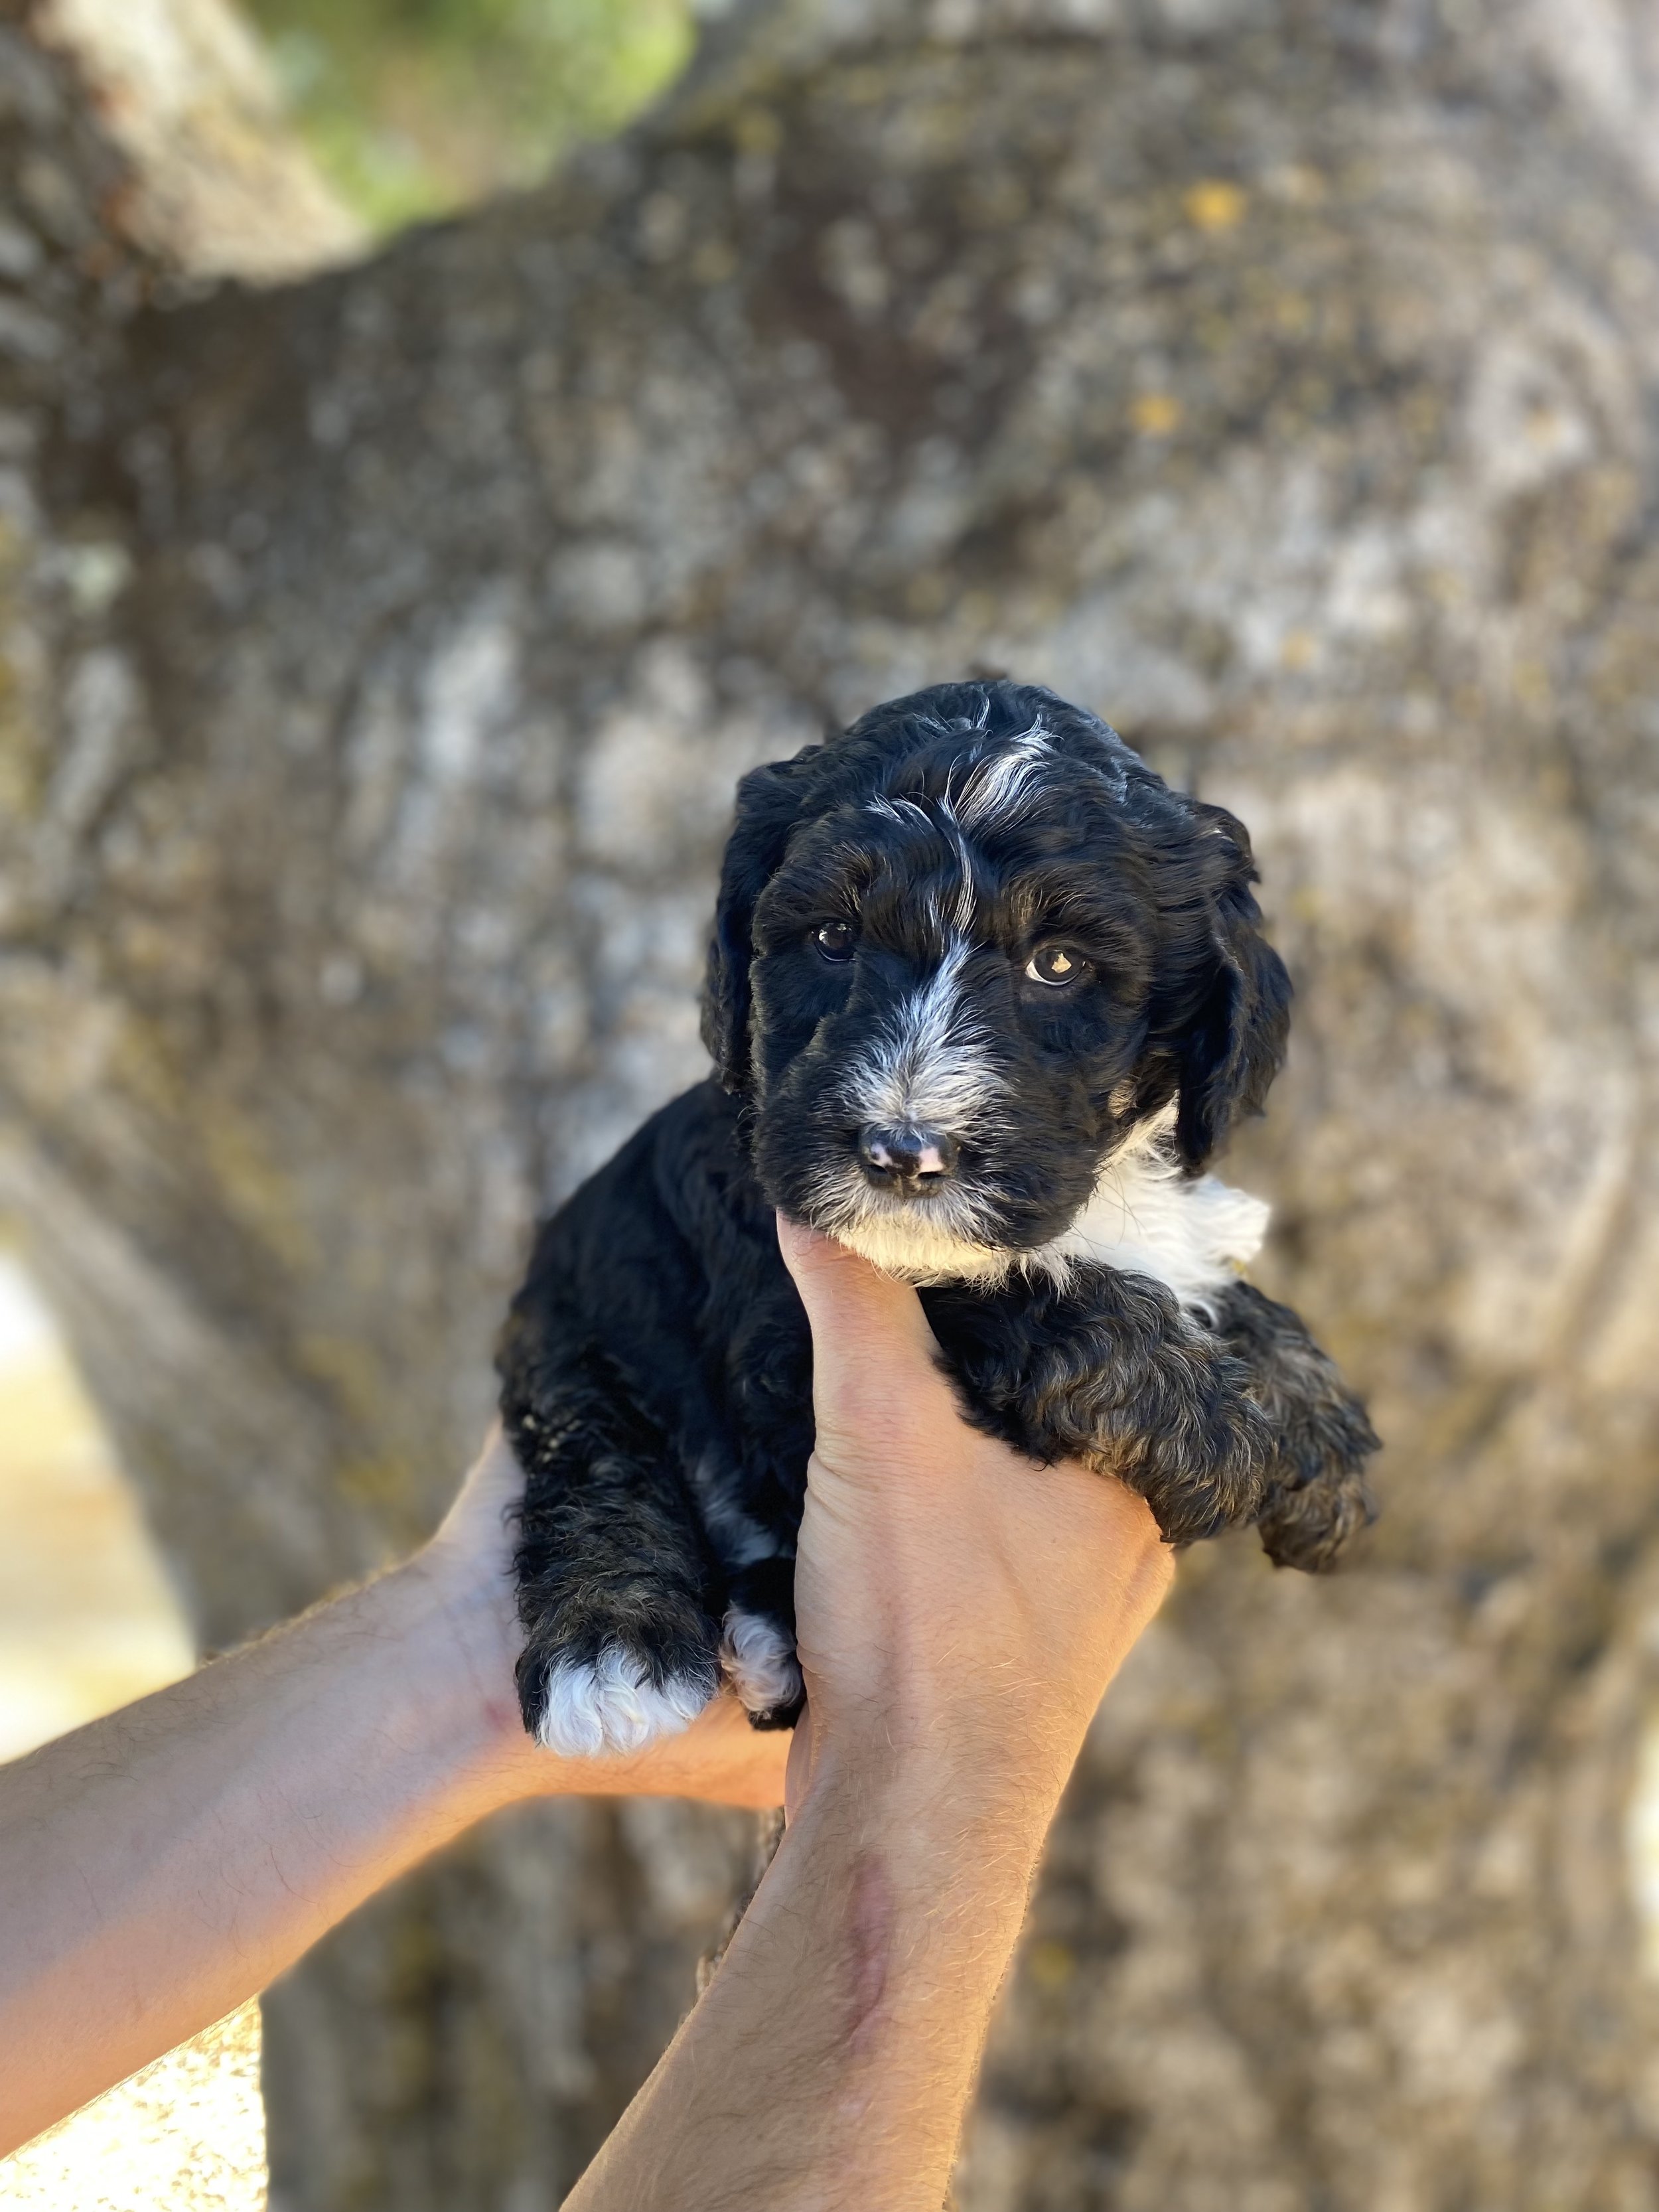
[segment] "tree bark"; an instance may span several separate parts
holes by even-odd
[[[1276,1203],[1265,1286],[1295,1301],[1375,1400],[1385,1518],[1356,1568],[1326,1583],[1273,1572],[1247,1540],[1188,1553],[1175,1600],[1104,1711],[1055,1840],[963,2160],[967,2212],[1602,2212],[1659,2205],[1655,1997],[1626,1879],[1625,1808],[1652,1686],[1659,1226],[1652,1105],[1659,783],[1655,32],[1639,5],[1293,5],[1293,0],[801,0],[729,16],[663,112],[536,192],[288,289],[187,295],[106,210],[113,150],[65,65],[7,33],[44,91],[7,143],[22,210],[43,145],[83,227],[20,270],[17,307],[55,336],[51,374],[3,315],[16,459],[0,978],[3,1185],[210,1644],[246,1634],[427,1528],[488,1410],[489,1341],[533,1218],[700,1066],[693,1012],[699,950],[733,776],[886,695],[977,666],[1008,667],[1097,707],[1161,768],[1243,813],[1300,995],[1291,1067],[1229,1172]],[[515,2212],[564,2188],[672,2026],[742,1849],[742,1825],[657,1808],[519,1815],[360,1916],[269,2002],[273,2173],[285,2206]]]

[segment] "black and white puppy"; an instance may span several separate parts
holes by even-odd
[[[876,708],[836,739],[744,777],[720,884],[703,1020],[717,1074],[664,1108],[544,1226],[500,1351],[506,1429],[527,1478],[517,1554],[524,1720],[542,1741],[571,1753],[634,1747],[690,1721],[728,1676],[758,1726],[788,1725],[802,1694],[793,1649],[793,1561],[811,1436],[808,1329],[776,1246],[774,1208],[817,1227],[917,1285],[969,1419],[1041,1462],[1075,1455],[1118,1474],[1146,1495],[1168,1540],[1182,1543],[1253,1520],[1275,1562],[1318,1571],[1370,1516],[1362,1468],[1377,1443],[1363,1409],[1295,1316],[1241,1279],[1265,1231],[1267,1207],[1203,1171],[1234,1119],[1259,1108],[1285,1052],[1291,989],[1283,964],[1261,937],[1249,836],[1231,813],[1171,791],[1106,725],[1042,690],[1000,682],[943,685]]]

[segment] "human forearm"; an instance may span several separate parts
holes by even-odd
[[[346,1596],[263,1643],[44,1749],[8,1772],[0,1818],[0,2148],[8,2148],[253,1993],[364,1896],[489,1808],[504,1781],[489,1722],[465,1680],[447,1674],[430,1612],[441,1601],[427,1578],[409,1571]]]
[[[726,2212],[737,2204],[764,2204],[772,2212],[938,2212],[993,2006],[1015,1943],[1053,1802],[1031,1777],[1007,1790],[990,1786],[961,1756],[923,1754],[821,1767],[709,1990],[565,2208],[574,2212]]]
[[[750,1731],[724,1701],[693,1732],[635,1765],[559,1760],[528,1743],[513,1698],[511,1611],[438,1550],[190,1678],[4,1769],[0,1785],[0,2153],[255,1993],[368,1895],[494,1808],[534,1794],[647,1788],[746,1799],[753,1784]]]
[[[790,1828],[712,1986],[571,2198],[566,2212],[722,2212],[753,2204],[774,2212],[938,2212],[995,1996],[1010,1960],[1044,1835],[1102,1692],[1167,1589],[1171,1565],[1147,1506],[1117,1483],[1073,1465],[1036,1468],[961,1422],[914,1293],[785,1224],[782,1241],[813,1326],[817,1431],[795,1567],[797,1643],[809,1700],[789,1763]]]

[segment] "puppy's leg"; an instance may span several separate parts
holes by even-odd
[[[792,1554],[759,1561],[732,1573],[721,1639],[720,1660],[726,1676],[757,1729],[792,1727],[799,1717],[804,1700],[802,1679],[796,1655],[793,1590],[794,1561]]]
[[[1064,1288],[1025,1285],[990,1294],[944,1289],[922,1295],[974,1423],[1043,1461],[1075,1456],[1118,1475],[1146,1497],[1168,1542],[1188,1543],[1255,1516],[1261,1504],[1273,1439],[1268,1420],[1249,1395],[1250,1370],[1223,1342],[1188,1319],[1163,1285],[1103,1267],[1079,1269]]]
[[[1380,1446],[1364,1406],[1346,1386],[1334,1364],[1311,1339],[1297,1313],[1242,1281],[1228,1290],[1218,1304],[1217,1332],[1250,1370],[1252,1395],[1265,1409],[1273,1427],[1274,1441],[1265,1497],[1256,1519],[1264,1547],[1275,1563],[1316,1572],[1330,1567],[1351,1535],[1376,1517],[1364,1476],[1364,1462]]]
[[[526,1728],[544,1745],[571,1756],[637,1751],[653,1740],[686,1727],[719,1688],[718,1628],[711,1610],[714,1576],[664,1435],[629,1399],[624,1387],[596,1355],[583,1354],[562,1369],[540,1368],[532,1401],[509,1389],[502,1407],[507,1432],[527,1477],[516,1553],[518,1607],[526,1641],[517,1671]]]

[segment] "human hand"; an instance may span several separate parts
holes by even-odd
[[[514,1671],[522,1643],[514,1599],[512,1514],[523,1492],[524,1477],[498,1423],[494,1425],[437,1534],[408,1571],[425,1577],[441,1599],[446,1628],[455,1638],[456,1661],[473,1684],[492,1739],[503,1797],[578,1794],[675,1796],[763,1809],[781,1803],[788,1738],[753,1729],[735,1696],[722,1692],[684,1732],[659,1740],[638,1754],[587,1759],[564,1759],[536,1745],[525,1732],[514,1686]]]
[[[996,1995],[1007,1968],[1049,1820],[1099,1697],[1170,1584],[1172,1565],[1147,1505],[1120,1484],[1068,1463],[1043,1469],[969,1427],[959,1413],[915,1293],[821,1237],[781,1220],[779,1239],[812,1327],[817,1430],[796,1563],[797,1641],[809,1698],[789,1759],[787,1832],[718,1972],[675,2043],[568,2201],[573,2212],[607,2212],[663,2201],[665,2173],[684,2212],[752,2203],[787,2209],[939,2204]]]
[[[924,1761],[942,1787],[965,1778],[980,1807],[1000,1805],[1045,1827],[1108,1682],[1168,1590],[1174,1566],[1146,1503],[1117,1481],[1066,1462],[1043,1468],[963,1420],[916,1294],[824,1237],[780,1218],[780,1243],[812,1326],[817,1435],[796,1565],[797,1640],[810,1702],[789,1762],[788,1798],[792,1816],[823,1772]]]
[[[493,1431],[437,1536],[416,1557],[136,1704],[54,1741],[0,1771],[0,2154],[264,1988],[349,1911],[479,1820],[526,1797],[564,1793],[675,1795],[765,1808],[781,1801],[785,1743],[753,1732],[734,1699],[722,1697],[686,1732],[629,1759],[571,1760],[539,1749],[524,1734],[513,1684],[517,1649],[508,1515],[523,1484],[510,1452]]]

